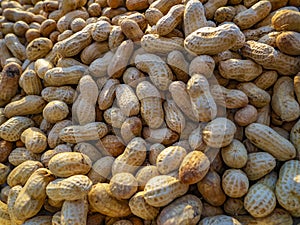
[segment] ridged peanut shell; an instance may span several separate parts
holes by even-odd
[[[253,184],[255,185],[251,186],[247,194],[244,199],[244,206],[245,208],[252,216],[257,217],[264,217],[268,215],[275,209],[276,205],[276,198],[274,192],[266,186],[262,184]]]
[[[87,174],[91,168],[92,167],[92,163],[90,159],[85,155],[77,152],[64,152],[56,155],[51,158],[48,165],[49,168],[52,173],[59,177],[69,177],[73,175]]]
[[[160,207],[165,206],[171,202],[175,199],[185,194],[188,190],[189,185],[181,183],[179,180],[171,176],[167,175],[161,175],[150,179],[147,183],[144,190],[144,197],[147,203],[155,207]]]
[[[256,123],[252,123],[246,127],[245,132],[246,137],[256,146],[261,149],[273,155],[277,160],[284,161],[291,159],[292,159],[296,156],[296,152],[295,148],[290,141],[281,136],[275,131],[271,128],[265,125]]]
[[[179,179],[182,183],[187,184],[192,184],[196,183],[200,181],[204,178],[208,171],[210,167],[210,162],[208,158],[203,152],[199,151],[192,151],[185,156],[179,168]]]

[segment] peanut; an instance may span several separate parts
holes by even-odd
[[[238,13],[235,17],[233,21],[243,30],[251,27],[258,22],[265,18],[271,11],[272,6],[270,2],[268,1],[259,1],[259,2],[253,5],[248,9],[242,12]]]
[[[42,112],[46,104],[46,103],[42,98],[42,97],[35,95],[29,95],[17,101],[14,101],[6,105],[6,107],[4,109],[4,113],[7,118],[11,118],[15,116],[21,116],[33,114],[38,114]]]
[[[226,165],[232,168],[241,168],[245,166],[247,162],[248,157],[247,153],[247,149],[245,148],[244,144],[239,141],[235,139],[227,146],[222,148],[221,150],[222,158]]]
[[[66,178],[60,178],[50,182],[47,186],[46,189],[47,196],[51,199],[55,201],[59,201],[64,200],[71,201],[78,200],[85,197],[88,193],[92,187],[92,182],[87,176],[83,175],[76,175]]]
[[[118,199],[130,199],[137,191],[138,187],[138,183],[134,176],[132,174],[128,173],[117,173],[119,174],[115,174],[111,179],[109,185],[109,189],[112,196]]]
[[[203,130],[203,139],[204,141],[208,146],[217,148],[220,147],[224,147],[228,145],[232,142],[234,135],[236,131],[236,127],[233,122],[225,118],[216,118],[207,124]]]
[[[287,31],[289,32],[283,32],[277,36],[276,41],[276,45],[280,51],[286,54],[296,56],[300,54],[300,34],[296,32],[292,31]]]
[[[180,197],[186,193],[188,189],[188,185],[182,183],[177,179],[171,176],[167,175],[160,175],[150,179],[146,184],[144,191],[144,197],[147,203],[152,206],[156,207],[160,207],[165,206],[171,202],[176,198]]]
[[[292,144],[291,142],[281,136],[275,131],[271,128],[265,125],[256,123],[251,123],[253,124],[248,125],[245,130],[246,137],[256,146],[261,149],[271,154],[277,159],[281,161],[285,161],[291,159],[292,159],[296,156],[296,152],[295,148]]]
[[[186,51],[194,53],[198,55],[204,55],[202,54],[212,55],[217,54],[226,50],[230,49],[235,46],[241,35],[239,29],[236,25],[232,24],[224,24],[217,27],[203,27],[195,31],[188,35],[184,41],[184,44]]]
[[[212,120],[216,117],[217,113],[217,106],[210,92],[209,88],[209,84],[205,76],[201,75],[195,74],[190,79],[187,84],[187,91],[190,97],[191,102],[192,106],[192,110],[194,114],[198,119],[198,121],[204,122],[208,122]]]
[[[194,195],[188,195],[181,197],[176,200],[162,210],[157,219],[157,225],[173,224],[178,223],[197,224],[200,219],[200,217],[202,210],[202,203],[200,199]]]
[[[144,196],[144,192],[137,192],[129,201],[129,205],[130,209],[133,214],[142,218],[146,220],[152,220],[157,217],[157,216],[159,212],[159,208],[151,206],[145,200]]]
[[[219,224],[230,225],[241,225],[241,223],[236,219],[232,217],[225,215],[215,215],[217,216],[213,216],[207,217],[200,221],[199,225],[215,225]]]
[[[64,201],[61,211],[61,224],[66,224],[70,223],[79,224],[86,224],[87,217],[88,211],[88,203],[86,199],[84,198],[82,199],[80,199],[72,201]]]
[[[186,37],[193,32],[197,30],[202,27],[205,27],[207,24],[207,20],[205,16],[205,9],[201,2],[202,1],[195,0],[191,0],[187,2],[185,6],[184,13],[183,18],[184,16],[184,33]]]
[[[25,47],[21,43],[15,34],[11,33],[5,36],[5,40],[7,48],[9,49],[14,56],[22,61],[24,61],[26,58],[26,51]]]
[[[129,85],[123,84],[119,84],[116,88],[116,96],[117,102],[123,114],[127,116],[131,116],[136,115],[139,113],[140,109],[140,104],[136,95],[133,90]]]
[[[244,202],[245,209],[253,216],[256,217],[264,217],[268,215],[275,209],[276,205],[276,198],[274,192],[271,190],[266,186],[262,184],[254,184],[254,185],[250,187],[249,191],[245,197]]]
[[[137,96],[141,103],[141,114],[147,125],[151,128],[156,129],[154,128],[159,128],[162,124],[164,120],[164,114],[161,101],[161,97],[159,92],[154,85],[147,81],[143,81],[138,84],[136,91]]]
[[[48,164],[48,166],[51,172],[55,175],[61,177],[69,177],[73,175],[82,174],[87,174],[91,168],[92,164],[91,160],[85,155],[81,153],[75,152],[63,152],[55,155],[51,158]]]
[[[298,217],[300,213],[298,205],[299,205],[299,201],[297,197],[298,196],[293,193],[298,193],[299,186],[298,188],[299,181],[297,175],[299,173],[300,165],[298,160],[291,160],[289,161],[284,163],[280,170],[278,181],[277,180],[275,191],[276,197],[280,205],[285,209],[293,216]],[[293,201],[293,204],[288,203]]]
[[[130,209],[126,200],[119,200],[114,197],[110,195],[109,186],[109,184],[101,183],[97,183],[99,184],[94,185],[88,195],[89,202],[92,208],[98,212],[102,213],[100,214],[106,215],[112,217],[118,217],[127,216],[131,213]]]
[[[293,31],[300,32],[300,29],[298,25],[297,25],[299,21],[300,17],[300,12],[291,10],[279,10],[272,18],[272,26],[276,29],[274,30],[280,31],[284,30],[289,31]]]
[[[220,206],[225,202],[226,198],[226,196],[221,186],[221,179],[217,172],[211,171],[209,171],[203,179],[197,183],[197,186],[198,190],[201,194],[205,200],[207,202],[214,206]]]
[[[237,169],[229,169],[225,171],[222,177],[222,187],[226,195],[233,198],[238,198],[244,196],[248,191],[249,185],[249,181],[246,174],[241,170]]]
[[[46,187],[48,183],[54,180],[54,176],[49,170],[42,168],[37,170],[30,176],[25,185],[21,190],[16,199],[13,207],[15,218],[18,220],[25,220],[37,214],[41,209],[46,198]]]

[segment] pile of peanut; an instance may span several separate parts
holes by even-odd
[[[1,0],[0,14],[0,225],[237,225],[300,225],[300,0],[69,0]]]

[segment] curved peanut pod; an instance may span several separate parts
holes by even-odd
[[[142,117],[145,121],[149,127],[154,129],[160,127],[164,121],[164,113],[162,107],[161,96],[159,92],[154,85],[147,81],[142,81],[144,82],[139,83],[136,89],[137,96],[141,102],[141,113]]]
[[[142,71],[148,73],[151,80],[156,87],[161,90],[167,90],[173,78],[173,75],[170,69],[166,63],[158,56],[153,54],[143,54],[141,55],[137,55],[135,59],[135,63],[137,68]]]
[[[202,27],[205,27],[207,24],[207,20],[205,16],[205,11],[204,7],[201,2],[202,1],[196,0],[191,0],[189,1],[188,1],[185,7],[184,14],[184,33],[186,37],[193,32]]]
[[[236,25],[230,24],[224,24],[217,27],[204,27],[199,29],[188,35],[184,41],[184,46],[187,51],[200,55],[206,54],[209,55],[214,55],[227,50],[233,48],[241,37],[240,31]]]
[[[251,123],[253,124],[248,125],[245,130],[246,137],[256,146],[261,149],[271,154],[277,159],[281,161],[284,161],[292,159],[296,156],[296,150],[292,143],[277,133],[276,131],[269,127],[265,125],[256,123]]]
[[[205,76],[196,74],[191,77],[192,78],[188,81],[187,88],[187,92],[189,93],[194,114],[198,117],[198,120],[204,122],[208,122],[215,118],[217,114],[217,106],[210,92],[209,88],[209,84]]]

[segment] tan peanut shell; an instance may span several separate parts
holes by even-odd
[[[95,185],[94,185],[88,195],[89,202],[92,208],[98,212],[99,212],[104,215],[106,215],[112,217],[117,217],[126,216],[130,215],[131,212],[128,203],[128,201],[124,200],[119,200],[114,197],[110,195],[109,186],[109,184],[103,183],[99,183]]]
[[[250,181],[251,180],[256,180],[261,178],[267,174],[274,169],[276,165],[276,161],[274,157],[270,154],[266,152],[259,152],[255,153],[249,153],[247,163],[243,169]]]
[[[20,87],[22,87],[22,88],[26,94],[31,95],[40,95],[42,90],[43,89],[41,80],[40,79],[35,71],[30,69],[23,72],[21,76],[19,82]]]
[[[257,78],[254,82],[256,86],[264,90],[265,90],[272,86],[276,82],[278,77],[278,73],[275,71],[267,71],[265,72],[264,72],[259,76]]]
[[[87,174],[90,179],[91,181],[92,179],[93,184],[100,183],[102,183],[106,181],[106,179],[110,178],[111,174],[111,168],[114,161],[114,157],[110,156],[105,156],[94,162],[91,169],[89,173]]]
[[[207,124],[202,133],[203,133],[203,139],[206,144],[211,147],[216,147],[216,148],[220,147],[224,147],[230,144],[233,139],[234,135],[236,131],[236,127],[234,123],[229,120],[225,118],[220,117],[213,120]]]
[[[145,187],[144,192],[144,197],[147,203],[152,206],[156,207],[160,207],[165,206],[174,200],[174,199],[179,197],[183,195],[188,191],[188,187],[189,185],[181,183],[179,180],[171,176],[167,175],[161,175],[152,178],[148,181]]]
[[[120,108],[116,107],[112,107],[106,110],[105,110],[103,115],[105,122],[115,128],[121,128],[123,123],[124,123],[127,118],[127,116],[122,112]]]
[[[108,130],[107,126],[105,123],[101,122],[93,122],[82,126],[80,125],[76,125],[64,127],[59,133],[59,138],[64,141],[70,143],[76,143],[85,141],[98,140],[105,136],[107,134]]]
[[[185,156],[179,168],[179,179],[182,183],[187,184],[192,184],[196,183],[200,181],[204,178],[208,171],[210,166],[210,162],[208,158],[205,154],[200,151],[192,151]]]
[[[215,215],[217,216],[213,216],[207,217],[205,218],[200,221],[199,225],[215,225],[219,224],[228,225],[243,225],[238,220],[232,217],[225,215]]]
[[[221,150],[222,158],[226,165],[232,168],[241,168],[245,166],[247,162],[248,157],[247,150],[244,145],[243,143],[236,139],[232,139],[234,140],[227,146],[222,148]]]
[[[139,113],[140,109],[140,104],[136,95],[134,91],[129,85],[123,84],[118,84],[116,88],[116,99],[119,106],[124,115],[129,116],[137,115]]]
[[[202,203],[200,199],[196,196],[194,195],[186,195],[184,196],[179,198],[163,209],[157,218],[157,224],[159,225],[174,224],[178,223],[197,224],[200,219],[200,216],[202,212]]]
[[[21,43],[15,34],[11,33],[5,36],[5,40],[6,44],[7,47],[14,56],[22,61],[24,61],[26,58],[26,51],[25,46],[21,44]]]
[[[66,103],[62,101],[58,100],[56,100],[49,102],[43,109],[43,117],[50,123],[56,123],[65,119],[69,113],[69,109]]]
[[[56,67],[47,71],[44,77],[45,82],[50,86],[61,86],[65,85],[78,84],[79,81],[85,71],[85,68],[81,66],[71,66],[69,67],[64,68],[58,67]]]
[[[212,120],[216,117],[217,113],[217,106],[211,94],[209,89],[209,85],[208,81],[205,76],[198,74],[194,74],[189,80],[187,84],[187,91],[190,97],[192,108],[193,114],[197,117],[199,121],[204,122],[208,122]]]
[[[251,60],[231,59],[229,59],[225,61],[221,61],[219,64],[219,71],[222,76],[227,79],[234,79],[239,81],[242,82],[250,81],[254,79],[259,76],[262,72],[262,67]]]
[[[158,56],[153,54],[143,54],[141,55],[137,55],[135,59],[136,68],[144,72],[148,73],[151,80],[156,87],[160,90],[167,90],[170,83],[171,83],[172,79],[173,76],[171,71],[167,64]]]
[[[249,101],[250,104],[258,108],[263,107],[269,104],[271,100],[270,94],[264,90],[263,90],[255,85],[254,83],[250,82],[244,82],[246,83],[241,83],[237,85],[237,89],[244,92],[248,97]]]
[[[209,55],[214,55],[224,51],[230,49],[235,46],[237,42],[240,38],[241,32],[237,26],[233,24],[224,24],[217,27],[203,27],[195,31],[187,36],[184,42],[185,49],[190,52],[200,55],[206,54]]]
[[[58,145],[62,143],[64,142],[59,138],[59,134],[62,129],[68,126],[72,125],[72,121],[68,120],[62,120],[54,125],[50,131],[48,135],[48,144],[50,148],[54,148]]]
[[[281,119],[283,121],[292,121],[297,119],[300,115],[300,109],[299,104],[296,100],[294,94],[294,83],[292,79],[288,77],[280,77],[276,82],[273,89],[273,94],[271,104],[274,111]]]
[[[102,157],[102,155],[100,151],[95,147],[91,144],[86,142],[83,142],[76,144],[73,149],[75,151],[73,152],[78,152],[82,153],[86,155],[91,159],[93,163]]]
[[[16,148],[9,154],[8,160],[12,165],[17,166],[24,162],[29,160],[38,161],[40,160],[40,155],[38,154],[33,153],[29,151],[26,148],[20,147]]]
[[[169,33],[176,28],[176,26],[180,23],[183,16],[184,11],[185,7],[182,5],[178,4],[179,5],[172,6],[171,8],[166,15],[159,19],[159,20],[156,24],[157,33],[161,36],[167,35]]]
[[[228,89],[220,85],[211,85],[210,90],[211,93],[217,105],[219,105],[230,109],[239,108],[246,106],[249,100],[248,99],[247,95],[243,92],[239,90],[235,89]]]
[[[226,195],[222,189],[221,182],[221,178],[216,171],[209,171],[203,179],[197,183],[197,186],[198,190],[201,194],[205,200],[205,201],[214,206],[219,206],[223,205],[226,199]]]
[[[257,119],[257,110],[254,106],[250,105],[248,105],[238,110],[235,114],[234,119],[237,124],[237,125],[242,126],[246,126],[256,121]]]
[[[43,205],[46,198],[46,187],[50,181],[54,180],[54,175],[48,170],[44,168],[41,168],[37,170],[30,176],[25,185],[21,190],[17,197],[15,201],[14,207],[14,214],[17,220],[25,220],[35,215],[39,212]]]
[[[153,165],[150,165],[143,167],[139,170],[137,172],[135,176],[136,179],[138,183],[138,189],[140,190],[144,190],[145,185],[148,181],[149,180],[154,177],[160,175],[160,174],[157,167]]]
[[[224,204],[224,210],[228,215],[233,216],[238,215],[242,215],[247,214],[247,212],[244,207],[244,203],[242,199],[238,198],[228,198]]]
[[[185,6],[183,18],[184,18],[184,30],[185,36],[187,36],[198,29],[207,25],[207,20],[205,14],[205,9],[203,6],[202,2],[197,0],[190,0],[192,1],[188,1]]]
[[[289,55],[293,55],[296,56],[300,54],[300,34],[297,32],[290,31],[288,32],[284,32],[277,36],[276,41],[276,45],[279,49],[282,52]]]
[[[136,137],[131,140],[127,145],[123,153],[116,158],[112,166],[112,175],[114,175],[121,172],[128,172],[134,174],[139,168],[142,165],[146,158],[146,146],[145,140],[139,137]]]
[[[125,70],[131,55],[133,53],[134,47],[134,43],[130,40],[126,40],[121,43],[117,49],[109,65],[108,64],[107,72],[108,76],[112,78],[120,78],[123,73]]]
[[[191,103],[189,94],[187,92],[185,83],[181,81],[173,81],[169,86],[169,92],[170,92],[173,99],[176,104],[185,115],[190,119],[194,121],[198,121],[198,119],[190,109],[192,108],[192,104]]]
[[[242,170],[236,169],[229,169],[225,171],[222,177],[222,187],[226,195],[233,198],[238,198],[244,196],[248,191],[249,185],[249,181],[247,176]]]
[[[152,206],[147,203],[144,198],[144,192],[139,192],[132,196],[129,201],[129,205],[130,209],[133,214],[142,218],[143,219],[148,220],[152,220],[156,218],[159,212],[159,208],[155,207]]]
[[[7,118],[11,118],[15,116],[23,116],[33,114],[37,114],[41,113],[46,105],[46,104],[45,100],[41,97],[37,95],[28,95],[16,101],[14,101],[6,105],[4,109],[4,113]]]
[[[108,79],[105,83],[102,89],[99,94],[97,102],[98,102],[99,108],[101,110],[105,110],[111,107],[113,103],[116,95],[115,96],[115,92],[117,87],[120,83],[117,79]]]
[[[106,41],[102,42],[94,42],[88,46],[83,49],[80,55],[80,58],[83,63],[88,65],[92,63],[92,62],[100,57],[109,50],[108,42]]]
[[[138,183],[136,179],[132,174],[128,173],[117,173],[119,174],[115,174],[111,179],[109,185],[109,189],[112,195],[113,196],[118,199],[130,199],[137,191],[138,187]]]
[[[23,131],[30,127],[34,125],[34,121],[26,117],[18,116],[14,116],[5,122],[1,125],[0,126],[0,137],[5,140],[10,141],[15,141],[19,140]]]
[[[265,125],[257,123],[252,123],[246,127],[245,132],[246,137],[256,146],[261,149],[273,155],[277,160],[284,161],[291,159],[292,159],[296,156],[296,152],[295,148],[290,141],[289,141],[281,136],[275,131],[271,128]]]
[[[106,75],[107,73],[107,69],[113,57],[113,52],[109,51],[108,52],[103,55],[103,56],[96,59],[92,62],[91,63],[88,70],[89,70],[90,74],[94,77],[102,77]]]
[[[182,133],[186,125],[186,121],[185,117],[176,104],[173,100],[166,100],[163,105],[165,116],[165,120],[168,127],[174,131],[178,133]]]
[[[50,160],[48,166],[51,172],[55,175],[59,177],[69,177],[73,175],[87,174],[90,170],[92,166],[92,163],[90,159],[85,155],[81,153],[75,152],[64,152],[54,155]]]
[[[164,145],[169,145],[174,143],[179,140],[179,135],[175,132],[168,128],[152,129],[151,129],[148,127],[144,127],[142,133],[142,134],[145,139],[146,140],[151,143],[160,143]]]
[[[81,198],[83,199],[80,199],[72,201],[64,201],[61,211],[61,224],[73,223],[76,224],[86,224],[88,211],[88,202],[86,198]]]
[[[164,112],[162,106],[161,97],[159,92],[157,88],[149,82],[147,81],[142,81],[137,85],[136,90],[136,94],[141,103],[141,115],[144,120],[149,127],[154,129],[159,128],[162,124],[164,120]]]
[[[296,74],[299,70],[300,66],[299,65],[299,59],[282,53],[271,46],[263,43],[261,43],[254,41],[247,41],[245,45],[242,47],[241,51],[243,56],[250,58],[256,62],[257,63],[261,65],[266,69],[275,70],[281,74],[286,75],[291,75]]]
[[[53,46],[53,44],[51,40],[47,38],[41,37],[42,38],[37,38],[30,42],[26,48],[26,56],[29,60],[33,61],[39,58],[41,58],[45,57],[52,48]]]
[[[299,26],[297,25],[299,21],[300,17],[300,12],[291,10],[279,10],[272,18],[272,25],[276,30],[280,31],[285,30],[290,31],[294,31],[299,32],[300,30]]]
[[[159,10],[164,14],[165,14],[169,11],[172,6],[176,5],[181,3],[181,1],[177,0],[170,0],[172,1],[164,0],[157,0],[159,1],[154,1],[150,6],[149,8],[155,8]]]
[[[252,216],[260,218],[260,217],[264,217],[268,215],[275,209],[276,205],[276,198],[274,192],[266,186],[262,184],[253,184],[255,185],[251,186],[244,200],[244,206],[245,208]]]
[[[171,146],[167,148],[166,148],[162,151],[161,151],[157,157],[156,161],[156,165],[158,170],[160,174],[167,174],[173,171],[179,170],[178,169],[182,161],[186,155],[186,151],[184,148],[177,146]]]
[[[298,185],[299,183],[296,178],[299,173],[300,167],[299,161],[297,160],[291,160],[284,163],[280,170],[279,175],[278,182],[277,180],[275,191],[276,197],[280,205],[286,210],[293,216],[298,217],[300,213],[298,205],[300,204],[298,196],[299,191],[299,187]]]
[[[56,100],[60,100],[68,104],[69,104],[73,103],[75,95],[75,90],[70,86],[62,86],[60,87],[47,87],[42,90],[41,95],[45,101],[46,100],[48,102]]]
[[[121,134],[121,136],[124,142],[127,143],[129,142],[135,137],[141,136],[142,128],[142,122],[140,118],[136,117],[128,117],[123,123],[120,130]]]
[[[258,22],[263,19],[270,13],[272,6],[270,2],[268,1],[259,1],[259,2],[255,4],[248,9],[236,15],[233,21],[243,30],[251,27]]]
[[[184,42],[183,38],[179,37],[161,37],[157,34],[145,34],[141,40],[141,46],[146,52],[153,53],[168,53],[174,50],[183,50],[183,46]]]
[[[40,153],[44,151],[46,149],[47,145],[47,138],[45,134],[39,129],[34,127],[30,127],[32,128],[29,128],[24,131],[21,136],[21,140],[25,145],[26,148],[30,151],[34,153]]]
[[[66,200],[71,201],[80,199],[85,197],[88,193],[92,187],[92,182],[87,176],[83,175],[76,175],[66,178],[59,178],[51,182],[47,185],[46,190],[47,196],[51,199],[55,201],[59,201]]]

